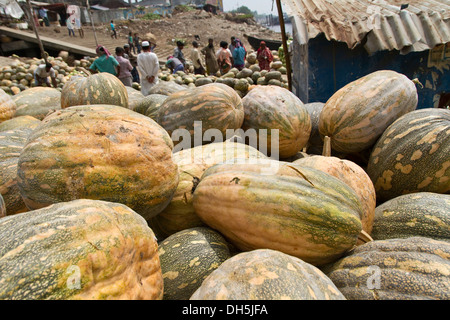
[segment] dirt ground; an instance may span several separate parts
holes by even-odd
[[[215,15],[202,11],[192,11],[190,12],[178,13],[169,18],[163,18],[159,20],[119,20],[115,21],[117,33],[117,39],[111,37],[111,33],[108,22],[102,25],[96,25],[96,35],[98,43],[107,47],[110,52],[114,52],[115,47],[124,45],[127,41],[128,32],[138,33],[142,40],[146,40],[144,35],[150,32],[155,36],[157,45],[155,52],[161,60],[165,60],[168,55],[172,54],[176,40],[180,39],[185,41],[186,45],[184,49],[185,56],[189,57],[192,41],[195,40],[195,35],[199,36],[200,48],[206,46],[208,38],[213,38],[217,49],[221,40],[230,42],[230,38],[234,36],[240,39],[249,51],[253,50],[244,35],[250,35],[267,39],[281,40],[281,34],[272,31],[257,24],[239,23],[233,22],[225,19],[225,14]],[[66,27],[60,27],[60,33],[56,32],[54,27],[40,27],[39,32],[41,35],[51,37],[87,47],[95,48],[96,44],[93,29],[91,25],[86,25],[83,27],[84,33],[84,38],[80,38],[79,34],[76,33],[76,37],[69,37],[68,31]]]

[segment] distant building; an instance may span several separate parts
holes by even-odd
[[[342,0],[338,1],[318,0],[282,0],[284,7],[291,19],[293,26],[292,62],[293,76],[293,91],[304,103],[320,101],[325,102],[338,90],[347,84],[363,76],[378,70],[387,69],[399,72],[411,79],[418,78],[424,87],[417,87],[419,98],[418,108],[441,107],[448,106],[450,102],[450,5],[446,1],[400,0]]]

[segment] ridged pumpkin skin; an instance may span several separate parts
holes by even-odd
[[[61,93],[61,108],[64,109],[72,106],[85,105],[95,105],[100,104],[120,106],[125,108],[129,108],[128,95],[128,91],[121,81],[115,76],[109,73],[104,72],[91,75],[87,77],[72,77],[70,81],[65,84]]]
[[[202,227],[188,229],[175,233],[160,243],[158,251],[164,282],[164,300],[188,300],[191,296],[200,286],[205,278],[222,264],[226,260],[231,257],[230,250],[226,241],[220,234],[209,228]]]
[[[2,122],[13,118],[16,112],[16,105],[14,101],[12,100],[11,96],[6,93],[3,89],[0,89],[0,123],[3,123]]]
[[[373,149],[368,164],[367,171],[374,184],[377,194],[377,200],[381,203],[404,194],[419,192],[450,193],[450,110],[429,108],[418,110],[409,113],[400,118],[385,131]]]
[[[176,92],[186,90],[185,86],[180,85],[173,81],[159,81],[158,84],[157,84],[150,89],[149,94],[160,94],[168,96]]]
[[[173,132],[177,129],[185,129],[189,131],[191,135],[191,147],[209,143],[206,141],[195,141],[194,136],[194,121],[202,121],[202,135],[197,138],[202,140],[203,134],[207,129],[216,129],[220,131],[222,135],[220,138],[225,139],[227,129],[237,130],[241,128],[244,118],[244,112],[241,99],[234,89],[222,84],[211,84],[176,92],[170,95],[159,108],[157,122],[166,129],[171,137]],[[174,141],[175,145],[184,140],[180,137],[180,141]],[[190,145],[184,142],[183,145]]]
[[[16,95],[12,98],[16,105],[16,112],[15,117],[24,116],[32,116],[42,121],[48,114],[57,110],[61,109],[61,92],[54,88],[44,87],[34,87],[25,90]]]
[[[304,105],[310,116],[311,120],[311,132],[310,137],[308,141],[308,145],[307,152],[310,154],[322,154],[323,142],[319,132],[319,123],[320,115],[324,107],[325,103],[319,102],[314,102],[312,103],[308,103]]]
[[[13,130],[19,128],[26,128],[33,129],[37,127],[41,122],[40,120],[32,116],[19,116],[5,121],[0,124],[0,132],[5,131]]]
[[[208,169],[204,174],[194,193],[193,205],[196,213],[208,226],[217,230],[239,249],[245,251],[266,248],[280,251],[297,257],[314,265],[322,265],[336,260],[355,245],[362,228],[360,217],[362,213],[362,208],[354,191],[344,183],[330,175],[315,169],[279,162],[280,167],[272,173],[261,171],[268,169],[268,164],[219,164]]]
[[[363,208],[363,214],[361,218],[362,226],[363,230],[370,234],[372,231],[376,202],[376,193],[372,181],[365,171],[359,166],[351,161],[335,157],[320,156],[319,155],[307,157],[292,162],[301,166],[308,166],[327,173],[337,178],[345,183],[353,189],[357,195]]]
[[[258,135],[258,139],[260,139],[259,130],[263,129],[267,129],[267,150],[271,155],[273,151],[271,143],[272,130],[279,130],[279,139],[278,154],[281,159],[291,157],[303,149],[306,145],[309,139],[311,131],[311,119],[302,101],[288,90],[277,86],[257,86],[246,95],[242,100],[244,106],[245,118],[243,125],[244,130],[254,129]]]
[[[450,195],[446,195],[426,192],[421,192],[400,196],[384,203],[376,208],[375,213],[374,226],[372,236],[375,240],[380,240],[396,238],[405,238],[417,236],[432,238],[438,240],[445,240],[450,241]]]
[[[172,142],[166,131],[150,118],[122,107],[106,105],[97,105],[93,106],[78,106],[64,109],[45,118],[40,126],[33,131],[19,158],[18,169],[18,184],[25,203],[31,209],[38,209],[54,203],[80,199],[95,199],[123,203],[140,214],[146,219],[153,217],[164,209],[169,203],[178,184],[178,176],[177,165],[172,162]]]
[[[358,247],[348,256],[323,270],[348,300],[420,300],[433,299],[446,300],[450,299],[450,243],[446,241],[439,241],[422,237],[413,237],[404,239],[394,239],[373,241]]]
[[[6,207],[6,214],[11,215],[27,211],[29,211],[22,199],[17,183],[17,167],[20,154],[26,143],[32,129],[19,128],[17,129],[0,132],[0,193],[3,197]]]
[[[145,96],[141,93],[142,92],[131,87],[126,86],[126,88],[128,96],[128,107],[129,109],[134,111],[136,107],[139,103],[144,97]]]
[[[253,159],[266,158],[263,154],[250,146],[244,144],[227,141],[223,143],[214,143],[180,151],[173,154],[173,160],[178,165],[179,179],[179,183],[170,204],[158,215],[148,221],[149,225],[158,237],[164,238],[180,231],[190,228],[204,226],[204,224],[196,214],[192,203],[194,191],[198,184],[204,172],[210,167],[218,163],[233,159]]]
[[[389,70],[382,70],[374,72],[348,84],[336,92],[326,103],[321,113],[319,123],[319,131],[322,138],[328,135],[331,139],[331,145],[333,150],[345,153],[356,153],[372,147],[388,126],[401,116],[416,109],[418,100],[417,91],[414,83],[402,74]]]
[[[65,300],[70,299],[94,300],[101,299],[163,299],[163,281],[157,249],[157,244],[151,229],[147,227],[145,220],[136,213],[122,204],[93,200],[82,199],[53,205],[42,209],[0,219],[0,268],[1,272],[0,285],[0,299],[40,300],[49,299]]]
[[[154,95],[149,95],[144,97],[136,106],[134,110],[134,111],[145,115],[151,118],[156,121],[157,119],[158,112],[160,107],[163,103],[168,97],[169,96],[158,94],[152,94]]]
[[[345,298],[327,276],[317,268],[297,258],[278,251],[267,249],[261,249],[243,253],[240,253],[225,261],[204,280],[202,284],[191,297],[190,300],[345,300]]]

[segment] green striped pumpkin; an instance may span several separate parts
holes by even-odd
[[[373,241],[357,247],[352,253],[332,265],[322,269],[348,300],[426,300],[430,299],[445,300],[450,300],[450,242],[421,237],[412,237],[403,239],[393,239]]]
[[[62,89],[61,96],[61,108],[64,109],[72,106],[85,105],[97,105],[99,104],[120,106],[125,108],[129,108],[128,93],[126,88],[120,80],[115,76],[109,73],[104,72],[91,75],[87,77],[72,77],[70,81],[66,83]]]
[[[209,84],[203,86],[176,92],[170,95],[159,108],[157,121],[162,127],[166,129],[170,136],[178,129],[186,129],[191,136],[182,136],[183,146],[188,145],[192,147],[209,143],[203,139],[203,134],[209,129],[217,129],[222,136],[218,137],[224,141],[227,134],[227,129],[237,130],[241,128],[244,118],[244,112],[241,99],[237,93],[231,88],[222,84]],[[195,121],[201,122],[201,132],[199,128],[197,137],[199,141],[195,141],[194,134],[196,125]],[[179,143],[175,138],[174,145]],[[184,139],[192,140],[185,143]]]
[[[54,88],[44,87],[33,87],[25,90],[16,95],[12,98],[16,105],[16,112],[15,117],[24,116],[32,116],[40,120],[44,119],[48,114],[57,110],[61,109],[61,98],[62,100],[61,92]]]
[[[237,248],[243,251],[267,248],[280,251],[297,257],[314,265],[322,265],[336,260],[356,245],[358,236],[362,229],[362,208],[357,196],[351,188],[333,176],[318,170],[293,164],[260,159],[258,164],[218,164],[206,170],[194,193],[193,203],[195,211],[202,221],[207,225],[223,234]]]
[[[64,300],[68,299],[85,300],[110,299],[163,299],[163,282],[159,259],[157,252],[158,246],[153,233],[143,218],[126,206],[116,203],[83,199],[69,202],[59,203],[45,208],[0,219],[0,268],[1,272],[0,283],[0,300]]]
[[[319,123],[320,115],[324,107],[325,103],[319,102],[314,102],[312,103],[308,103],[304,105],[310,116],[311,120],[311,132],[307,147],[307,152],[310,154],[322,154],[323,145],[323,141],[320,135],[319,130]]]
[[[277,86],[258,86],[253,89],[242,99],[245,115],[243,126],[243,130],[256,130],[258,139],[262,139],[260,130],[265,133],[267,141],[267,151],[261,151],[268,154],[278,154],[281,159],[287,158],[293,156],[302,150],[306,145],[309,139],[311,130],[311,119],[302,101],[288,90]],[[272,140],[273,130],[278,130],[278,137],[277,141],[278,145],[272,147]]]
[[[33,129],[21,128],[0,132],[0,193],[3,197],[6,207],[6,214],[11,215],[18,213],[28,211],[27,207],[22,199],[18,185],[17,171],[19,158],[21,152],[26,144],[28,137]]]
[[[404,115],[387,128],[374,147],[370,156],[367,171],[374,184],[377,194],[377,200],[381,203],[405,194],[419,192],[450,193],[450,138],[450,111],[445,109],[438,109],[430,108],[417,110]]]
[[[401,116],[416,109],[418,100],[417,91],[414,83],[402,74],[389,70],[383,70],[374,72],[348,84],[332,95],[323,108],[319,121],[319,130],[321,137],[330,136],[333,150],[344,153],[357,153],[372,147],[388,126]]]
[[[317,268],[297,258],[275,250],[265,249],[261,249],[248,252],[240,253],[225,261],[204,280],[202,284],[191,297],[190,300],[345,300],[345,298],[328,277]]]
[[[172,160],[172,142],[166,131],[151,119],[123,107],[107,105],[79,106],[63,109],[45,118],[40,126],[33,131],[19,158],[17,175],[20,192],[27,206],[31,209],[38,209],[54,203],[80,199],[95,199],[123,203],[142,215],[145,219],[149,219],[163,210],[169,203],[176,189],[178,182],[177,166]]]
[[[206,227],[196,227],[177,232],[159,243],[158,255],[159,255],[164,282],[164,300],[188,300],[194,292],[201,285],[203,280],[226,260],[231,257],[230,250],[226,241],[223,236],[211,229]]]
[[[450,241],[450,195],[441,194],[426,192],[420,192],[397,197],[382,204],[375,209],[374,226],[372,236],[375,240],[380,240],[396,238],[406,238],[415,236],[419,236],[442,240]]]

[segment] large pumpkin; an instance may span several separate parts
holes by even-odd
[[[109,73],[104,72],[102,73],[94,74],[87,77],[72,77],[70,81],[65,84],[61,93],[61,108],[64,109],[72,106],[104,104],[120,106],[127,108],[129,107],[128,96],[128,91],[121,81],[115,76]]]
[[[372,236],[375,240],[380,240],[396,238],[406,238],[415,236],[419,236],[431,238],[439,240],[450,240],[450,195],[441,194],[426,192],[420,192],[397,197],[386,202],[377,207],[375,211],[374,226]]]
[[[41,122],[40,120],[32,116],[19,116],[5,121],[0,124],[0,132],[5,131],[13,130],[19,128],[28,128],[33,129],[38,126]]]
[[[159,108],[157,122],[168,131],[170,136],[178,129],[183,129],[181,141],[183,146],[196,146],[209,143],[203,135],[209,129],[217,129],[216,133],[220,134],[221,141],[224,141],[227,134],[227,130],[230,129],[234,131],[241,128],[244,118],[244,112],[241,99],[237,93],[231,88],[222,84],[211,84],[203,86],[176,92],[170,95]],[[178,144],[177,137],[173,137],[175,144]],[[186,138],[191,141],[185,141]]]
[[[415,84],[405,76],[394,71],[386,70],[374,72],[348,84],[336,92],[326,103],[321,113],[319,121],[319,132],[322,137],[329,136],[333,150],[345,153],[357,153],[372,147],[388,126],[401,116],[416,109],[418,100]]]
[[[258,164],[218,164],[206,170],[194,193],[193,205],[196,213],[207,225],[217,230],[239,249],[243,251],[265,248],[277,250],[298,257],[306,262],[316,265],[322,265],[336,260],[355,245],[362,228],[361,219],[362,209],[357,196],[351,188],[333,176],[315,169],[267,159],[265,164],[261,159]]]
[[[204,280],[202,284],[191,297],[190,300],[345,300],[345,298],[327,276],[317,268],[297,258],[278,251],[266,249],[261,249],[248,252],[240,253],[225,261]]]
[[[0,132],[0,193],[3,197],[6,208],[6,214],[11,215],[22,212],[28,211],[27,207],[22,199],[17,183],[18,183],[17,174],[18,163],[20,154],[27,141],[28,137],[32,130],[33,129],[21,128]]]
[[[160,94],[168,96],[175,92],[182,91],[186,90],[186,87],[180,85],[173,81],[159,81],[158,84],[157,84],[150,89],[149,94]]]
[[[158,251],[164,282],[164,300],[188,300],[197,288],[201,286],[203,280],[226,260],[231,257],[230,250],[227,243],[222,235],[209,228],[202,227],[188,229],[175,233],[160,243]]]
[[[404,239],[394,239],[373,241],[358,247],[349,255],[323,270],[348,300],[424,300],[431,299],[450,300],[450,294],[450,241],[439,241],[428,238],[418,237],[411,237]]]
[[[25,90],[14,96],[13,95],[13,100],[16,104],[16,112],[15,117],[24,116],[32,116],[40,120],[44,118],[50,113],[55,111],[61,109],[61,92],[54,88],[44,87],[33,87]]]
[[[327,173],[337,178],[345,183],[353,189],[357,195],[363,208],[363,213],[361,219],[363,229],[366,233],[370,234],[372,231],[376,202],[376,193],[372,181],[365,171],[358,165],[351,161],[335,157],[314,155],[316,156],[305,157],[292,162],[301,166],[308,166]]]
[[[13,118],[16,112],[16,105],[14,101],[12,100],[11,96],[6,93],[3,89],[0,89],[0,123],[1,123],[6,120]]]
[[[281,159],[293,156],[304,148],[309,140],[311,129],[311,119],[302,101],[288,90],[277,86],[257,86],[246,95],[242,100],[244,106],[245,118],[243,125],[243,130],[256,130],[259,141],[262,137],[261,134],[265,133],[267,141],[267,154],[278,154]],[[278,130],[278,137],[277,141],[278,145],[272,146],[272,137],[274,130]]]
[[[163,282],[155,237],[143,218],[127,207],[121,204],[94,200],[76,200],[71,202],[59,203],[45,208],[0,219],[0,268],[1,272],[0,285],[0,299],[38,300],[57,299],[163,299]]]
[[[31,209],[38,209],[54,203],[86,198],[123,203],[148,219],[162,211],[170,201],[178,183],[177,165],[172,162],[172,142],[166,131],[150,118],[122,107],[105,105],[81,106],[64,109],[45,118],[40,126],[33,131],[19,158],[18,171],[18,184],[25,203]]]
[[[367,171],[374,184],[377,194],[377,199],[380,203],[408,193],[421,192],[450,193],[450,111],[445,109],[438,109],[430,108],[413,111],[403,116],[386,129],[373,149],[368,164]]]
[[[314,102],[305,104],[304,105],[309,114],[311,118],[311,132],[310,137],[308,141],[307,152],[310,154],[322,154],[323,142],[319,132],[319,123],[320,115],[324,107],[325,103],[319,102]]]
[[[205,225],[196,214],[192,202],[193,194],[205,170],[216,164],[230,160],[237,159],[253,159],[266,158],[263,154],[250,146],[243,144],[230,141],[222,143],[214,143],[180,151],[173,154],[173,160],[178,165],[179,179],[179,183],[173,198],[168,206],[158,215],[148,221],[150,226],[158,237],[164,238],[176,232],[186,229]]]

